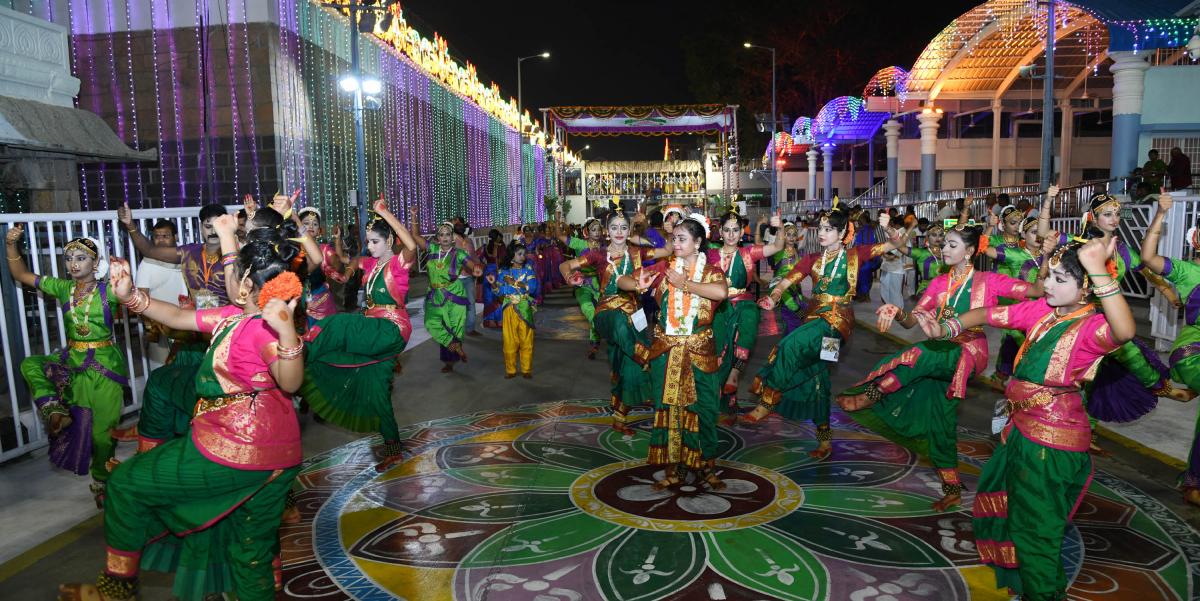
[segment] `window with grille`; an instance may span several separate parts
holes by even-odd
[[[1200,186],[1200,137],[1181,137],[1159,138],[1152,138],[1152,148],[1159,150],[1160,158],[1165,162],[1170,163],[1170,149],[1178,146],[1191,161],[1192,187]]]

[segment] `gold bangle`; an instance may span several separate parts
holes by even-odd
[[[20,256],[12,257],[7,257],[8,261],[13,262],[17,261],[21,261],[23,260],[23,256],[18,255]]]
[[[298,358],[302,356],[304,347],[303,339],[302,341],[301,339],[295,347],[288,348],[280,346],[277,351],[277,357],[281,360],[290,360]]]

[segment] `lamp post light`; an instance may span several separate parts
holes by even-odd
[[[517,64],[518,86],[518,124],[517,124],[519,136],[518,159],[519,168],[518,171],[518,198],[524,212],[524,201],[523,192],[525,175],[523,157],[523,149],[525,140],[524,135],[523,115],[522,76],[522,63],[527,60],[535,58],[550,59],[550,52],[546,51],[538,54],[517,58]],[[525,220],[523,214],[522,219],[523,224]]]
[[[351,72],[339,80],[339,86],[346,92],[353,94],[353,112],[355,143],[357,186],[353,200],[357,206],[359,239],[360,246],[365,243],[367,205],[366,200],[366,172],[365,139],[363,120],[363,94],[374,96],[382,92],[382,84],[379,80],[371,78],[364,81],[361,72],[358,38],[360,32],[367,33],[374,31],[377,20],[375,13],[382,12],[386,14],[380,24],[383,30],[387,30],[391,25],[393,18],[390,8],[393,1],[389,0],[379,3],[365,4],[366,0],[352,1],[347,4],[326,2],[322,6],[349,10],[351,53]],[[359,19],[359,11],[365,11],[362,20]]]
[[[771,80],[772,90],[771,113],[771,140],[772,148],[774,148],[778,122],[776,111],[776,49],[772,47],[768,47],[756,45],[747,42],[742,45],[749,49],[759,49],[771,51],[771,67],[772,73]],[[777,183],[775,175],[776,166],[774,160],[771,164],[771,208],[773,213],[778,207],[778,196]]]

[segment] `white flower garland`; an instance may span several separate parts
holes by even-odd
[[[688,294],[695,297],[690,305],[686,315],[674,315],[674,320],[667,318],[665,333],[672,336],[684,336],[692,334],[693,327],[699,312],[701,301],[700,297],[694,293],[690,292]],[[684,274],[684,261],[678,258],[674,260],[672,267],[676,272],[684,275],[693,282],[700,283],[702,279],[706,262],[706,255],[703,251],[696,254],[692,275]],[[670,309],[673,311],[684,306],[684,293],[681,287],[673,289],[673,298]],[[678,322],[681,326],[677,328],[672,325],[672,321]]]

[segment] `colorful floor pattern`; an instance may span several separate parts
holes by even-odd
[[[934,514],[929,504],[939,496],[940,484],[933,471],[909,452],[835,415],[834,460],[814,464],[806,454],[813,446],[813,428],[773,418],[759,428],[721,428],[721,465],[727,488],[717,493],[688,487],[666,492],[652,490],[656,470],[644,465],[649,425],[643,413],[634,437],[625,437],[608,428],[604,401],[597,400],[548,403],[444,419],[413,426],[402,432],[417,455],[383,474],[375,473],[368,438],[310,459],[300,477],[303,523],[282,530],[286,596],[303,599],[548,601],[685,599],[690,600],[842,600],[865,601],[1009,599],[994,588],[990,569],[978,565],[968,512]],[[1160,503],[1120,480],[1098,472],[1065,540],[1064,563],[1072,582],[1071,599],[1192,599],[1200,588],[1200,534]],[[988,438],[965,432],[960,438],[962,469],[969,491],[993,444]]]

